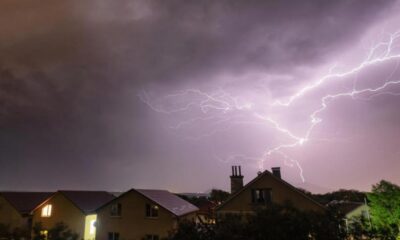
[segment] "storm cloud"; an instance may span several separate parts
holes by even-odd
[[[271,129],[241,124],[201,139],[189,140],[185,137],[214,130],[209,122],[187,125],[177,131],[171,128],[184,121],[190,121],[189,115],[158,114],[143,102],[143,92],[154,101],[165,101],[167,95],[187,89],[215,90],[224,87],[244,98],[256,99],[264,94],[271,98],[283,98],[324,70],[338,59],[344,58],[348,52],[358,49],[361,39],[373,29],[386,24],[390,27],[399,5],[392,1],[114,1],[16,1],[7,0],[0,3],[0,189],[92,189],[123,190],[132,187],[168,188],[173,191],[203,191],[213,187],[227,188],[229,164],[240,162],[250,178],[258,171],[257,164],[248,157],[230,162],[229,155],[258,156],[264,148],[282,140]],[[385,166],[398,166],[396,154],[388,154],[397,146],[391,141],[397,138],[385,134],[399,128],[394,114],[384,120],[384,114],[396,112],[396,105],[388,106],[385,100],[377,99],[364,108],[343,103],[327,113],[327,117],[343,121],[327,121],[326,129],[333,129],[339,141],[334,155],[323,142],[313,143],[293,154],[302,161],[310,183],[328,189],[343,187],[349,182],[355,181],[350,187],[365,189],[383,176],[388,167],[379,165],[379,160],[367,160],[368,166],[376,169],[375,173],[345,178],[346,182],[335,183],[331,180],[343,174],[349,175],[365,162],[363,158],[367,155],[386,158]],[[357,128],[344,124],[352,111],[367,115],[372,109],[383,111],[376,120],[388,128],[377,143],[359,135],[371,126],[374,118],[356,119],[366,124]],[[366,152],[363,146],[377,146],[382,139],[389,139],[392,146],[386,151]],[[287,177],[295,182],[299,181],[296,168],[287,168]],[[326,163],[337,162],[337,168],[325,178],[321,171],[328,171]],[[189,103],[197,96],[187,96],[180,103]],[[390,174],[386,177],[399,181],[398,177]],[[353,132],[350,137],[337,131]],[[286,116],[301,114],[296,110]],[[346,141],[355,142],[352,149]],[[380,103],[386,110],[374,105]]]

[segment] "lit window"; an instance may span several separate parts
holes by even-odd
[[[111,205],[110,215],[114,217],[119,217],[121,216],[122,206],[120,203],[116,203]]]
[[[252,189],[252,203],[255,204],[266,204],[271,203],[272,199],[271,189]]]
[[[52,205],[50,204],[45,205],[42,209],[41,216],[44,217],[50,217],[52,213]]]
[[[97,220],[92,220],[90,221],[89,234],[95,234],[96,230],[96,225],[95,227],[96,221]]]
[[[156,205],[146,204],[146,217],[152,217],[154,218],[158,217],[158,211],[159,207]]]
[[[108,240],[119,240],[119,233],[115,232],[109,232],[108,235]]]
[[[40,234],[41,239],[46,240],[48,239],[48,231],[46,230],[42,230],[41,229]]]

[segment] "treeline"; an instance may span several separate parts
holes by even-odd
[[[22,229],[18,228],[12,229],[6,225],[0,224],[0,240],[26,240],[30,239],[35,240],[79,240],[78,234],[69,229],[67,225],[61,222],[56,223],[54,227],[44,232],[44,230],[41,223],[38,223],[33,226],[32,233],[30,228]]]
[[[364,202],[367,198],[367,193],[356,190],[352,190],[340,189],[340,190],[322,194],[314,194],[305,190],[301,189],[298,189],[303,192],[317,201],[322,204],[325,205],[333,201],[337,201],[358,202]]]
[[[216,224],[210,225],[185,221],[180,223],[177,232],[171,234],[168,240],[224,240],[228,239],[233,240],[298,240],[318,239],[329,240],[344,239],[346,235],[343,217],[335,215],[335,211],[327,211],[326,213],[304,212],[298,210],[289,203],[282,205],[275,204],[263,209],[259,209],[255,214],[249,215],[226,215],[217,219]]]

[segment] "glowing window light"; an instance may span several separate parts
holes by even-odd
[[[96,220],[91,220],[90,223],[89,233],[91,234],[95,234],[96,230],[96,225],[95,227]]]
[[[46,230],[41,230],[40,233],[41,238],[45,240],[49,239],[48,238],[48,231]]]
[[[52,205],[50,204],[45,205],[42,209],[41,216],[44,217],[50,217],[52,213]]]

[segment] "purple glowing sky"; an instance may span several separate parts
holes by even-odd
[[[179,1],[49,1],[41,2],[4,0],[0,5],[0,189],[23,190],[86,189],[125,190],[131,188],[163,188],[178,192],[206,191],[214,187],[228,190],[230,165],[241,165],[247,182],[261,169],[281,165],[283,178],[294,184],[317,192],[346,188],[369,190],[371,185],[382,179],[400,183],[400,142],[400,70],[398,66],[400,58],[400,4],[394,1]]]

